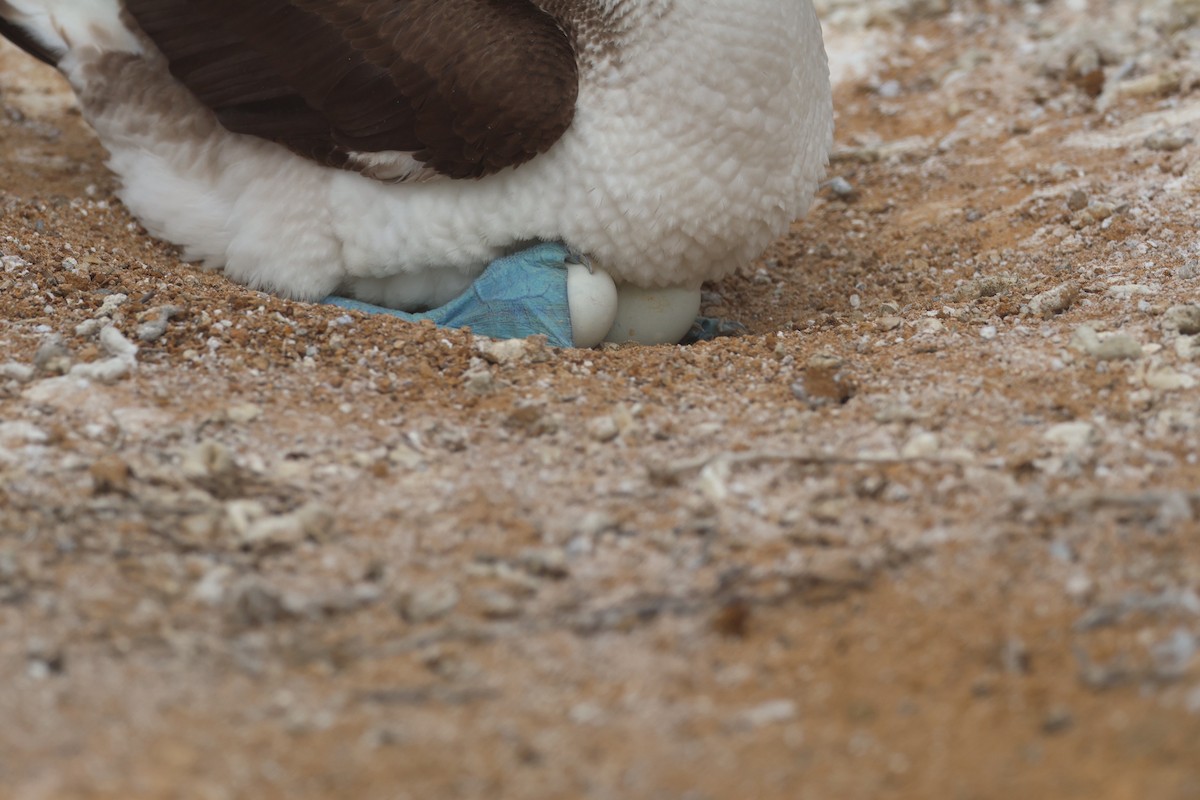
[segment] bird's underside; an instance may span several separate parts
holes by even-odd
[[[808,206],[831,140],[828,75],[815,14],[808,0],[450,0],[0,0],[0,33],[62,71],[75,88],[84,114],[109,152],[109,165],[121,180],[120,197],[152,234],[182,247],[183,255],[251,286],[307,301],[341,293],[377,305],[406,310],[436,308],[461,295],[490,264],[539,242],[557,242],[602,266],[618,285],[621,307],[664,305],[646,298],[626,303],[640,291],[679,291],[677,308],[694,310],[702,281],[722,276],[758,253]]]

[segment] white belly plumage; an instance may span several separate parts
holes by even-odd
[[[337,290],[396,308],[438,305],[461,291],[492,259],[532,240],[560,240],[597,260],[618,281],[646,287],[697,286],[752,259],[806,210],[823,172],[831,141],[832,113],[824,51],[811,0],[643,0],[649,10],[626,12],[634,18],[619,52],[599,56],[582,71],[573,125],[549,151],[527,163],[478,180],[438,180],[384,183],[350,171],[320,166],[270,142],[225,131],[189,93],[167,75],[160,59],[139,37],[119,29],[117,0],[7,0],[20,11],[31,5],[65,33],[67,55],[61,62],[123,183],[122,199],[153,234],[183,247],[186,257],[223,270],[235,280],[300,299],[317,299]]]

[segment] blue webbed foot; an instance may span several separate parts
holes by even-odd
[[[712,317],[698,316],[680,344],[693,344],[700,341],[709,341],[721,337],[741,336],[749,332],[746,326],[733,320]]]
[[[474,333],[498,339],[521,338],[536,334],[545,334],[549,345],[563,347],[587,347],[597,344],[612,323],[616,305],[615,289],[606,274],[594,272],[578,254],[560,243],[542,243],[492,262],[468,289],[445,305],[427,312],[411,313],[337,296],[327,297],[323,302],[352,310],[392,315],[413,322],[428,320],[443,328],[470,327]],[[592,331],[603,327],[597,335]]]

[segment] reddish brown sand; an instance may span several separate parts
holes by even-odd
[[[275,299],[180,262],[172,247],[149,238],[116,199],[103,154],[54,74],[8,48],[0,52],[0,548],[0,798],[948,798],[1200,796],[1200,323],[1200,143],[1200,38],[1186,2],[1116,1],[1009,8],[929,2],[824,5],[837,79],[838,147],[829,174],[843,179],[760,260],[711,288],[706,310],[744,322],[750,335],[694,346],[551,352],[532,342],[505,354],[470,336]],[[99,315],[139,346],[133,371],[110,382],[81,379],[78,365],[110,358],[93,322]],[[174,305],[162,336],[137,336]]]

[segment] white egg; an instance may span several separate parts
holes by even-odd
[[[618,293],[613,279],[605,272],[597,268],[590,270],[585,265],[569,264],[567,268],[567,296],[574,346],[582,348],[593,347],[601,342],[615,321],[618,307]]]
[[[618,300],[616,319],[604,340],[617,343],[634,342],[645,344],[677,344],[688,331],[699,313],[701,293],[699,288],[674,287],[655,289],[646,289],[623,283],[617,290]]]

